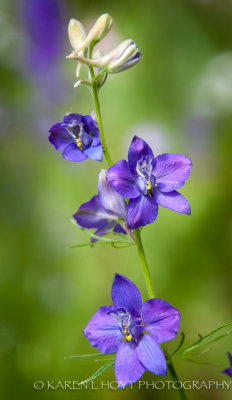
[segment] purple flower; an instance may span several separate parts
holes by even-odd
[[[90,158],[97,161],[102,161],[103,154],[100,140],[100,136],[97,124],[89,114],[85,116],[74,113],[70,113],[64,116],[64,122],[53,125],[49,131],[50,132],[49,141],[57,150],[63,152],[63,157],[67,160],[75,162],[79,162],[84,160],[89,157]]]
[[[113,305],[100,307],[99,309],[93,316],[86,327],[83,331],[85,336],[89,339],[91,345],[95,347],[102,353],[112,353],[116,352],[115,361],[115,376],[119,387],[121,388],[140,379],[146,369],[157,375],[166,376],[166,360],[159,344],[172,339],[176,337],[180,321],[180,315],[178,311],[168,303],[160,299],[151,299],[143,303],[138,288],[127,278],[119,274],[115,274],[112,289],[112,297]]]
[[[228,354],[227,352],[230,364],[230,365],[231,366],[226,369],[221,372],[224,373],[228,375],[230,377],[232,377],[232,357],[231,353],[228,352]]]
[[[83,204],[73,216],[77,223],[81,226],[88,229],[93,228],[97,229],[95,233],[96,235],[101,236],[105,234],[110,230],[113,229],[114,232],[127,234],[123,229],[119,223],[119,220],[124,221],[126,217],[126,203],[123,197],[118,193],[114,189],[109,183],[106,179],[107,170],[101,170],[99,175],[98,186],[98,195],[91,198],[91,200]]]
[[[110,183],[121,195],[130,199],[128,204],[127,213],[127,226],[132,230],[151,223],[155,221],[158,211],[158,205],[168,208],[179,213],[190,214],[190,207],[186,199],[174,189],[180,189],[184,184],[190,173],[192,165],[191,160],[183,155],[179,154],[164,154],[154,157],[153,152],[146,142],[136,136],[134,136],[129,149],[128,156],[128,162],[124,160],[119,161],[108,170],[107,179]]]

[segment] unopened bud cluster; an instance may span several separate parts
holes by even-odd
[[[120,72],[129,68],[136,64],[141,59],[141,54],[136,44],[133,40],[129,39],[123,41],[115,48],[103,56],[98,50],[92,55],[92,50],[96,43],[97,43],[107,34],[111,27],[113,22],[112,17],[108,14],[102,14],[97,20],[87,35],[83,26],[80,22],[74,19],[70,20],[68,28],[69,39],[73,50],[71,54],[66,57],[69,59],[73,59],[78,61],[76,72],[76,77],[79,78],[81,66],[84,64],[94,68],[96,80],[99,86],[103,84],[106,78],[107,74]],[[82,79],[77,81],[74,86],[78,86],[81,82],[91,85],[93,83],[89,80]]]

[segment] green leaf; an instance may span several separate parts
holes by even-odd
[[[117,245],[117,247],[115,243],[119,244],[119,242],[112,242],[112,246],[116,249],[123,249],[131,246],[135,244],[131,243],[129,243],[122,245]]]
[[[186,355],[208,345],[217,341],[231,334],[232,334],[232,330],[230,330],[222,334],[218,335],[214,337],[219,331],[230,325],[232,325],[232,322],[225,324],[214,330],[204,336],[198,333],[199,339],[192,344],[187,346],[181,351],[176,351],[172,354],[171,359],[175,360],[176,359],[186,359]]]
[[[112,361],[108,362],[108,363],[104,365],[99,369],[91,376],[85,380],[80,383],[81,384],[87,383],[94,380],[104,372],[112,366],[114,365],[114,361]]]
[[[87,242],[89,243],[85,243],[74,245],[68,247],[70,248],[88,247],[87,246],[89,247],[99,245],[107,245],[112,243],[98,242],[93,242],[95,243]]]
[[[207,365],[214,366],[219,365],[215,363],[203,362],[196,360],[188,358],[182,358],[182,360],[187,361],[198,364],[203,365]]]
[[[99,356],[103,356],[107,355],[104,353],[100,353],[101,352],[97,353],[89,354],[73,355],[64,357],[64,359],[78,358],[93,357]]]
[[[98,240],[98,242],[94,242],[89,244],[89,246],[96,245],[96,243],[101,244],[105,243],[106,244],[114,244],[116,243],[121,244],[125,244],[129,245],[134,244],[131,240],[128,235],[118,234],[114,234],[114,232],[108,233],[118,238],[119,236],[121,239],[121,240],[110,238],[105,237],[107,234],[103,237],[101,236],[96,235],[93,233],[89,231],[89,230],[79,226],[72,218],[70,221],[82,231],[86,233],[88,235],[97,240]],[[78,245],[70,246],[70,248],[81,247],[87,246],[88,244],[86,243]]]
[[[170,356],[171,357],[179,351],[183,344],[185,339],[185,335],[184,332],[181,332],[181,339],[179,344],[176,349]]]

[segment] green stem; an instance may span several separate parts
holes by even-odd
[[[151,278],[148,265],[146,258],[140,233],[139,229],[135,229],[134,234],[136,241],[137,248],[143,270],[144,275],[148,293],[149,294],[149,298],[153,298],[155,297],[151,281]],[[170,358],[169,353],[165,345],[164,344],[162,345],[165,356],[166,356],[168,363],[167,362],[169,372],[172,377],[174,381],[174,382],[179,381],[179,379],[176,373],[174,366],[172,362],[168,360]],[[182,387],[181,386],[178,390],[179,395],[182,400],[187,400],[187,398],[184,391]]]
[[[141,263],[143,270],[145,280],[148,293],[150,298],[154,298],[155,297],[154,292],[152,287],[151,278],[148,265],[145,254],[141,238],[139,229],[135,229],[134,232],[134,234],[136,241],[137,248]]]
[[[104,155],[109,166],[109,167],[113,165],[113,163],[106,143],[103,130],[103,127],[101,115],[100,106],[98,94],[97,82],[95,81],[95,77],[93,67],[89,65],[90,76],[91,74],[92,85],[92,89],[95,105],[96,114],[98,126],[100,134],[101,145],[102,145]],[[89,56],[90,60],[92,57],[92,51],[93,47],[91,46],[90,45]]]
[[[168,362],[167,364],[168,370],[174,381],[175,382],[179,381],[179,379],[175,370],[174,366],[172,362]],[[181,399],[183,400],[187,400],[187,398],[186,396],[183,388],[178,386],[178,393]],[[169,354],[165,346],[163,344],[163,349],[167,358],[169,355]]]

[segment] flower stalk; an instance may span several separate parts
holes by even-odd
[[[135,229],[134,232],[134,237],[135,235],[137,249],[140,260],[143,270],[145,280],[149,298],[154,298],[155,296],[152,285],[150,273],[146,258],[142,241],[139,229]]]
[[[113,162],[108,149],[105,139],[103,129],[102,119],[101,114],[100,107],[97,84],[95,80],[95,76],[94,71],[92,66],[89,66],[90,76],[91,74],[92,86],[92,91],[94,99],[96,115],[99,130],[100,134],[100,138],[103,150],[103,153],[110,168],[113,164]],[[93,45],[91,45],[89,51],[89,58],[92,59],[92,55]]]

